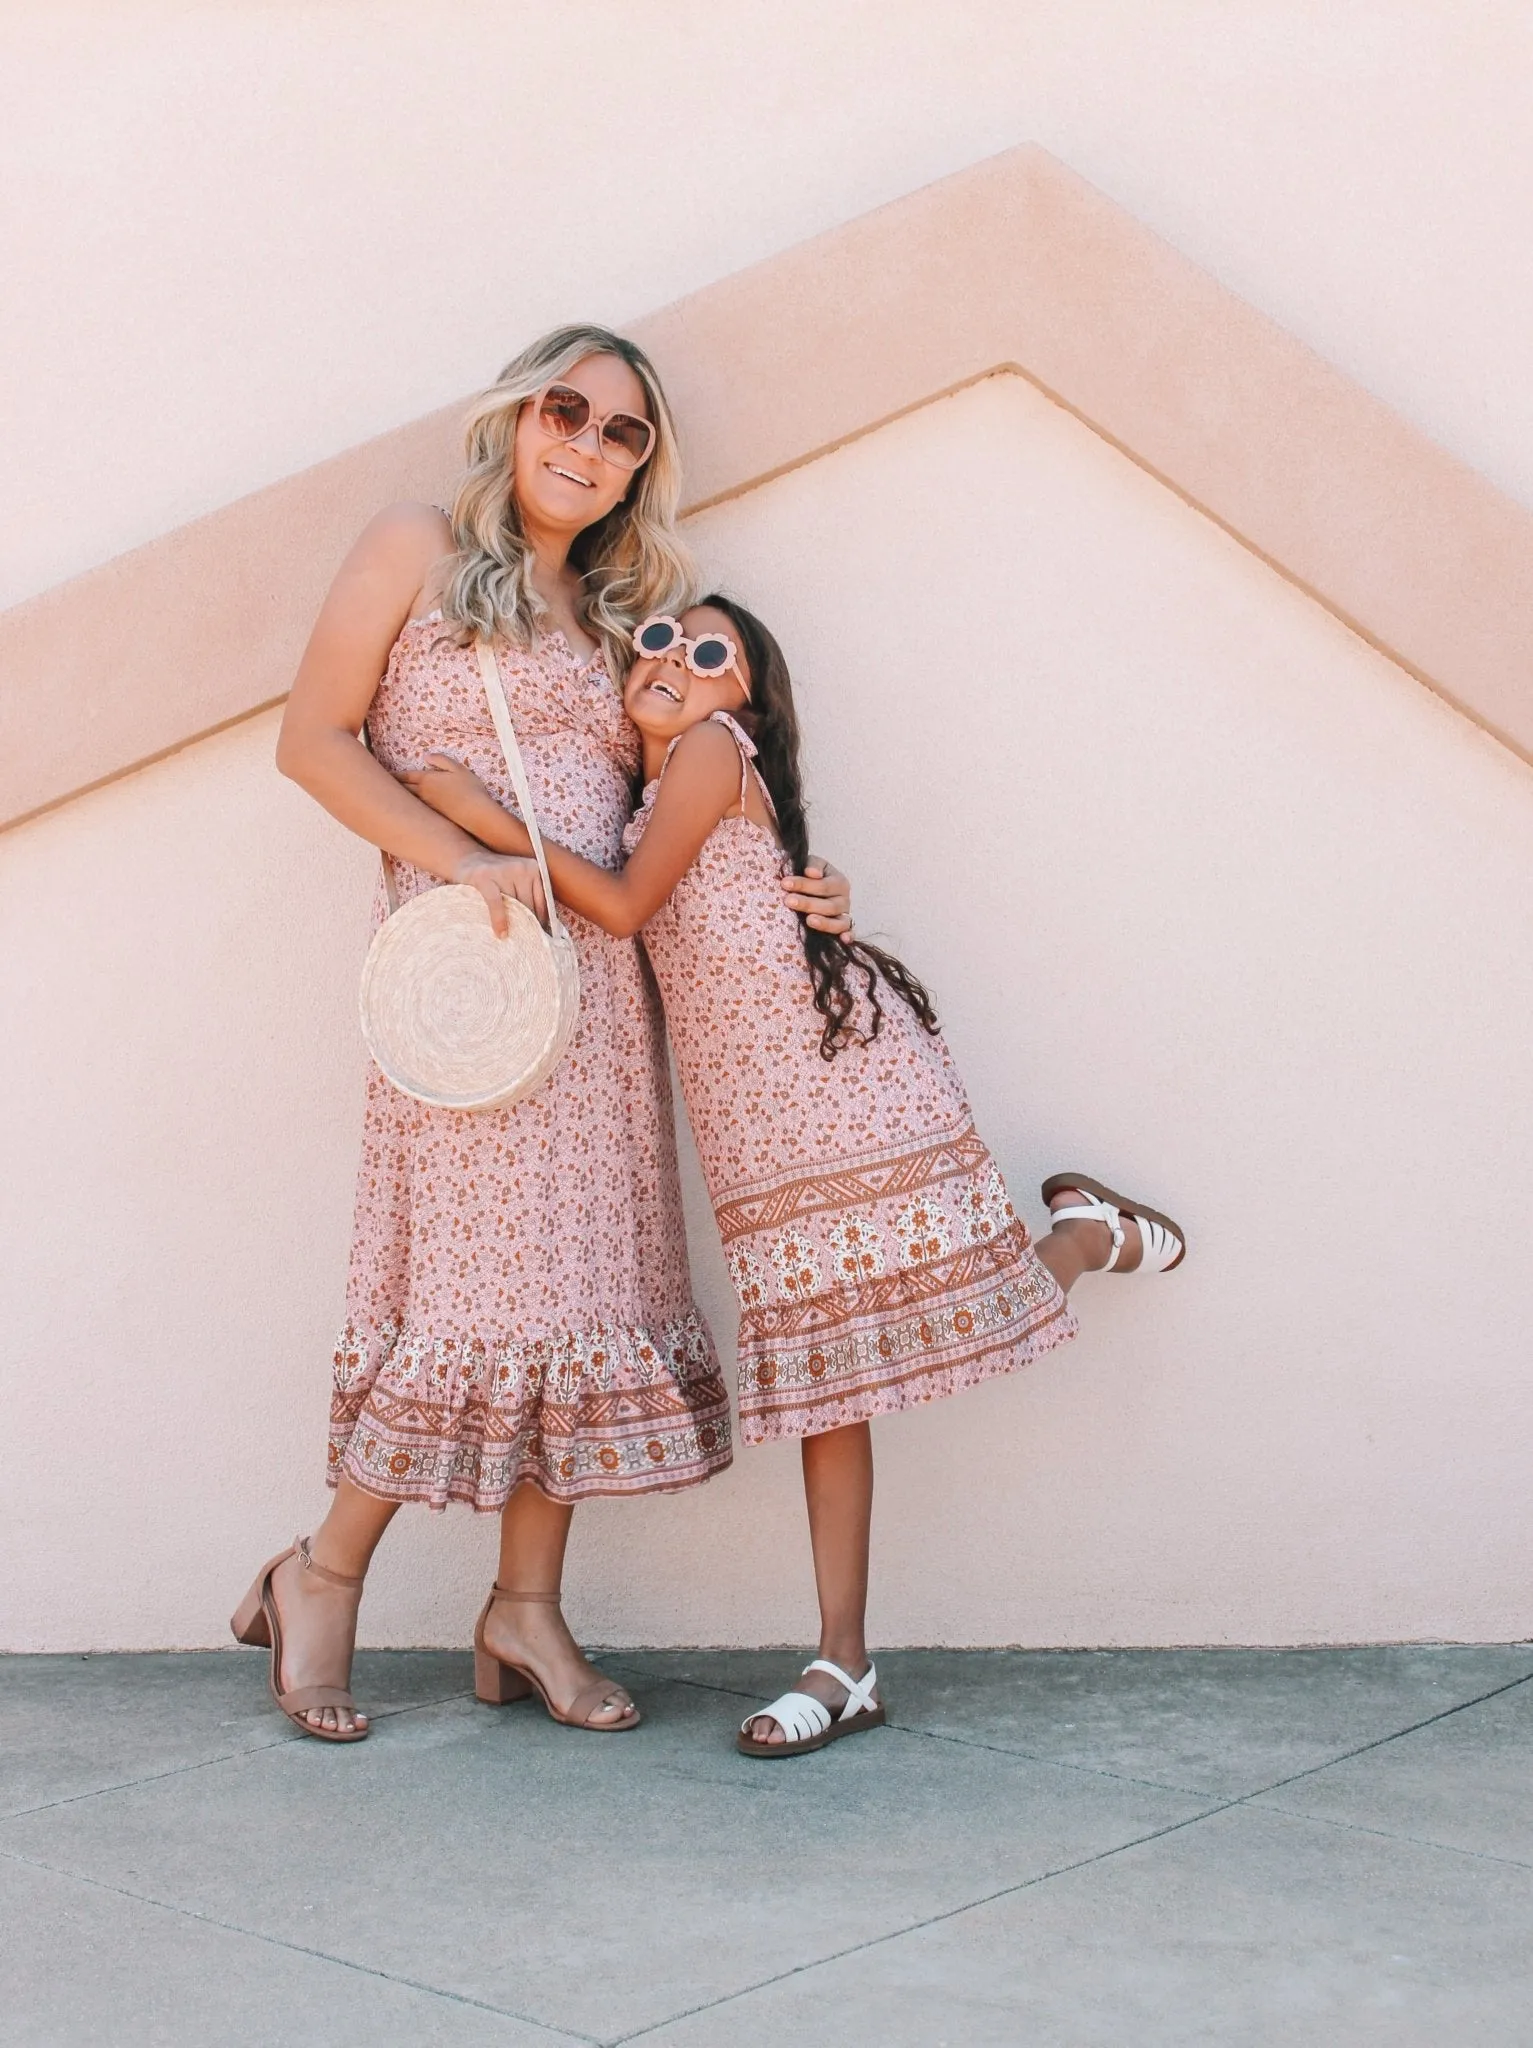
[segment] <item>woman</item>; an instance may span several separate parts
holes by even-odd
[[[574,1501],[597,1493],[636,1494],[697,1484],[730,1462],[728,1403],[706,1328],[690,1295],[660,1007],[636,945],[572,918],[583,986],[579,1029],[554,1075],[533,1096],[509,1109],[468,1114],[427,1109],[370,1070],[345,1328],[336,1352],[330,1454],[333,1501],[322,1525],[264,1567],[233,1621],[239,1640],[271,1645],[273,1696],[302,1732],[337,1742],[362,1739],[369,1725],[348,1692],[358,1602],[372,1553],[401,1502],[461,1500],[501,1515],[500,1571],[477,1630],[478,1647],[565,1722],[598,1731],[634,1728],[640,1716],[624,1689],[593,1670],[563,1622],[558,1593]],[[490,851],[403,788],[393,775],[443,746],[471,765],[504,802],[511,795],[472,649],[476,634],[494,635],[541,825],[553,837],[606,866],[618,866],[639,748],[619,695],[624,653],[637,620],[687,601],[695,575],[675,527],[680,474],[673,425],[656,373],[638,347],[598,326],[559,328],[510,363],[468,419],[468,468],[451,510],[396,505],[369,525],[334,581],[300,666],[278,740],[278,767],[391,860],[402,900],[441,879],[478,888],[496,932],[506,932],[505,894],[536,904],[534,866]],[[783,885],[793,906],[830,932],[849,928],[845,884],[813,869]]]

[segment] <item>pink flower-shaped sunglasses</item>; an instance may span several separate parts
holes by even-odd
[[[689,669],[700,678],[708,679],[732,672],[749,701],[749,686],[740,667],[736,642],[726,633],[710,631],[689,640],[685,635],[680,621],[670,615],[656,614],[645,620],[633,634],[635,651],[643,658],[660,658],[674,651],[681,651]]]

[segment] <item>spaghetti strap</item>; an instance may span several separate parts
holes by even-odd
[[[735,741],[740,753],[741,776],[739,802],[743,813],[748,795],[750,774],[754,773],[769,812],[775,821],[776,809],[769,790],[755,765],[757,747],[729,712],[721,709],[711,714],[710,721],[722,724]]]
[[[776,807],[767,784],[755,765],[756,745],[728,712],[720,710],[710,714],[709,722],[718,722],[726,728],[735,742],[741,758],[741,776],[738,800],[742,815],[747,815],[745,807],[749,789],[749,778],[753,774],[775,827],[777,820]],[[674,754],[686,735],[680,734],[670,742],[658,774],[645,785],[639,815],[647,818],[652,808],[662,780]]]

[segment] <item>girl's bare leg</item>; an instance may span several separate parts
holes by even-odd
[[[285,1691],[322,1683],[348,1690],[361,1590],[337,1586],[308,1570],[295,1557],[287,1559],[273,1574],[273,1593],[282,1624],[283,1654],[280,1684]],[[316,1563],[352,1579],[364,1577],[373,1554],[400,1503],[368,1494],[343,1477],[335,1490],[328,1513],[310,1538],[310,1553]],[[313,1708],[305,1717],[312,1726],[344,1729],[367,1725],[367,1714],[337,1707]]]
[[[1038,1258],[1054,1276],[1066,1294],[1084,1272],[1103,1269],[1112,1250],[1111,1233],[1105,1223],[1073,1218],[1057,1225],[1033,1247]],[[1138,1228],[1130,1225],[1125,1231],[1116,1271],[1129,1272],[1143,1261],[1143,1244]],[[1079,1205],[1087,1198],[1079,1190],[1065,1188],[1055,1192],[1050,1208]]]
[[[818,1655],[860,1679],[869,1668],[865,1634],[873,1480],[873,1461],[870,1426],[864,1422],[803,1438],[801,1454],[821,1621]],[[796,1680],[794,1689],[809,1693],[837,1712],[846,1703],[847,1691],[827,1674],[812,1671]],[[786,1738],[779,1723],[763,1715],[753,1722],[751,1732],[760,1742],[779,1742]]]
[[[498,1601],[486,1621],[486,1644],[493,1653],[535,1671],[555,1704],[563,1709],[598,1674],[575,1641],[557,1604]],[[502,1512],[497,1584],[509,1591],[559,1593],[573,1505],[553,1501],[528,1482],[515,1490]],[[623,1720],[631,1701],[625,1689],[614,1681],[609,1698],[589,1717],[593,1723]]]
[[[804,1438],[802,1460],[821,1617],[819,1655],[860,1679],[868,1669],[865,1623],[873,1479],[871,1432],[866,1422]],[[1105,1224],[1071,1219],[1054,1227],[1035,1247],[1037,1255],[1067,1293],[1084,1272],[1102,1269],[1111,1251],[1111,1236]],[[811,1672],[797,1680],[796,1688],[821,1699],[835,1711],[845,1704],[846,1691],[824,1673]],[[1144,1255],[1137,1230],[1128,1230],[1119,1258],[1120,1269],[1131,1271]],[[753,1721],[750,1732],[758,1740],[771,1743],[785,1740],[780,1724],[762,1715]],[[1075,1205],[1084,1199],[1080,1191],[1065,1189],[1056,1193],[1051,1206]]]

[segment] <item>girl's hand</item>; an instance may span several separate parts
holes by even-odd
[[[805,917],[811,928],[837,935],[849,943],[855,935],[851,911],[851,886],[847,878],[830,863],[811,856],[803,874],[784,878],[781,885],[791,908]]]
[[[500,815],[500,808],[482,781],[465,765],[442,753],[431,753],[422,769],[399,771],[398,779],[432,809],[478,837],[484,836],[479,829],[490,812]]]
[[[455,882],[477,888],[485,899],[494,931],[499,938],[507,935],[509,924],[504,898],[510,896],[523,903],[546,925],[546,907],[539,871],[535,861],[480,849],[465,858],[451,878]]]

